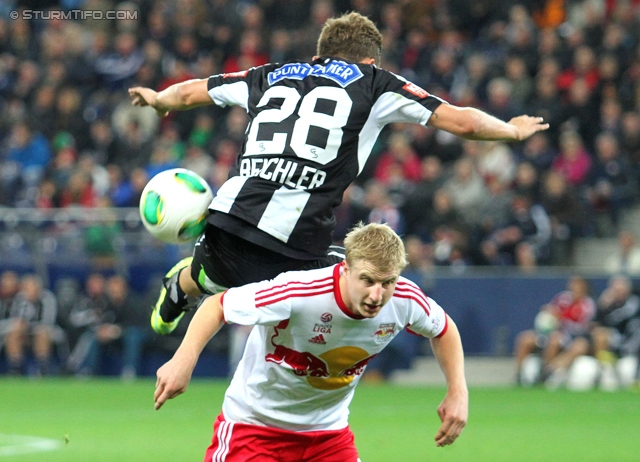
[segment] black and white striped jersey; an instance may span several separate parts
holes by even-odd
[[[372,65],[354,64],[330,58],[321,58],[310,63],[300,62],[270,64],[240,72],[211,76],[208,81],[208,91],[215,104],[220,106],[239,105],[247,111],[250,119],[242,152],[231,171],[229,178],[218,191],[210,206],[212,213],[209,219],[211,223],[255,243],[295,258],[316,258],[324,255],[332,241],[332,232],[335,225],[333,210],[341,201],[343,192],[362,170],[383,127],[391,122],[408,122],[426,125],[432,113],[443,101],[403,78]]]

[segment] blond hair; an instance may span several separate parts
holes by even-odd
[[[358,261],[366,260],[376,266],[381,272],[402,271],[407,264],[405,248],[401,238],[397,235],[393,229],[386,224],[372,223],[365,225],[361,222],[346,235],[344,240],[346,259],[349,266],[353,265]]]
[[[382,48],[382,35],[372,21],[366,17],[356,12],[350,12],[339,17],[327,20],[320,34],[317,45],[317,56],[330,56],[342,58],[348,61],[359,63],[364,59],[373,58],[376,63],[380,63],[380,56]]]

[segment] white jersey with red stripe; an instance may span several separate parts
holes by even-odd
[[[337,430],[347,426],[350,403],[356,386],[368,362],[387,345],[402,329],[430,338],[443,335],[447,328],[446,313],[436,302],[429,298],[411,281],[400,277],[392,297],[375,318],[362,318],[349,311],[340,295],[339,282],[342,264],[331,267],[308,271],[286,272],[271,280],[229,289],[222,298],[225,322],[246,325],[255,325],[248,339],[244,354],[225,396],[222,411],[227,421],[270,426],[294,431]]]

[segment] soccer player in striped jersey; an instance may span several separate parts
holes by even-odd
[[[442,423],[435,436],[435,445],[440,446],[452,445],[463,429],[468,419],[468,392],[464,374],[464,360],[461,340],[456,325],[438,304],[400,274],[406,263],[405,249],[402,240],[387,224],[357,225],[345,238],[345,260],[330,267],[312,270],[286,272],[273,279],[234,288],[207,298],[197,311],[180,346],[171,360],[158,369],[154,402],[157,410],[167,401],[185,392],[202,349],[225,322],[253,326],[246,349],[223,400],[222,410],[215,422],[212,443],[206,452],[205,461],[352,462],[359,460],[352,433],[348,425],[349,406],[358,383],[369,361],[385,347],[403,329],[430,338],[431,346],[447,381],[447,392],[437,411]]]
[[[505,122],[475,108],[454,106],[401,77],[376,66],[380,61],[382,36],[371,20],[353,12],[327,21],[319,38],[316,57],[310,62],[299,61],[266,65],[238,72],[177,83],[160,92],[144,87],[130,87],[129,93],[135,106],[152,106],[161,117],[173,110],[183,110],[214,104],[219,106],[238,105],[248,111],[249,123],[243,148],[227,180],[218,191],[210,206],[209,225],[196,244],[193,257],[179,263],[166,275],[164,288],[152,315],[152,325],[158,333],[169,333],[175,328],[187,303],[187,295],[213,294],[225,288],[274,277],[282,271],[323,267],[334,263],[339,256],[331,254],[332,232],[335,225],[334,208],[340,204],[344,190],[364,168],[377,138],[384,126],[393,122],[416,123],[444,130],[467,139],[519,141],[549,127],[540,117],[520,116]]]

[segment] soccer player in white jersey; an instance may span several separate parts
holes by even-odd
[[[468,420],[468,394],[464,373],[463,349],[456,325],[436,302],[424,295],[416,285],[399,275],[406,264],[404,245],[401,239],[389,226],[382,224],[359,224],[345,238],[346,260],[331,267],[312,270],[286,272],[273,279],[230,289],[206,299],[196,313],[180,346],[171,360],[158,369],[154,408],[159,409],[168,400],[185,392],[202,349],[225,322],[253,326],[244,355],[226,392],[221,413],[215,421],[212,443],[206,452],[205,462],[243,462],[249,460],[259,462],[356,462],[358,458],[353,435],[348,426],[348,407],[367,363],[403,329],[430,338],[432,348],[447,381],[447,392],[437,411],[442,423],[435,437],[437,447],[454,443]]]
[[[271,278],[284,271],[325,267],[340,260],[330,249],[335,221],[333,209],[340,204],[344,191],[363,169],[379,134],[385,125],[394,122],[416,123],[444,130],[467,139],[519,141],[549,127],[540,117],[520,116],[505,122],[474,108],[451,105],[401,77],[376,66],[380,61],[382,36],[371,20],[353,12],[327,21],[319,38],[316,57],[310,62],[299,61],[266,65],[238,72],[177,83],[160,92],[144,87],[130,87],[129,93],[135,106],[152,106],[161,117],[173,110],[184,110],[212,104],[220,106],[239,105],[247,111],[249,120],[244,146],[227,180],[219,190],[210,206],[209,225],[195,246],[193,256],[178,263],[167,275],[151,320],[155,332],[165,334],[174,330],[187,304],[187,296],[216,293],[227,288]]]

